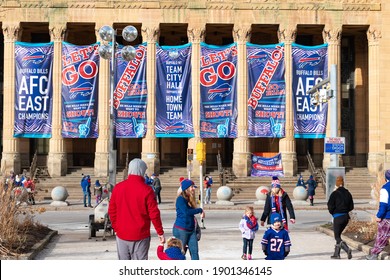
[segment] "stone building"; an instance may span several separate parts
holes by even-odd
[[[78,45],[92,44],[100,40],[97,30],[104,25],[110,25],[120,33],[125,26],[131,24],[137,28],[139,35],[132,45],[147,42],[148,55],[156,52],[156,44],[170,46],[192,43],[192,87],[194,138],[157,138],[155,134],[155,91],[153,87],[149,87],[147,110],[147,135],[141,139],[116,139],[118,166],[124,166],[127,158],[140,157],[146,161],[151,172],[157,172],[164,166],[187,166],[187,148],[196,148],[196,142],[205,141],[207,151],[206,167],[217,166],[217,154],[221,156],[223,166],[231,166],[236,176],[248,176],[251,168],[250,154],[257,152],[282,154],[285,175],[295,175],[299,167],[307,166],[307,152],[311,155],[316,166],[329,167],[330,156],[324,152],[324,139],[294,139],[293,126],[291,72],[291,55],[292,43],[310,46],[328,43],[328,64],[337,64],[338,84],[338,129],[337,134],[346,138],[345,154],[340,157],[340,164],[347,167],[366,167],[374,174],[383,167],[390,168],[390,133],[386,124],[390,116],[390,103],[387,92],[389,85],[387,62],[390,58],[389,53],[390,4],[383,0],[319,0],[315,1],[299,0],[207,0],[93,1],[54,0],[46,2],[29,0],[4,0],[0,5],[1,13],[0,55],[4,62],[0,73],[2,116],[1,171],[14,170],[18,172],[30,165],[33,155],[37,151],[39,164],[47,167],[52,176],[65,175],[69,166],[94,166],[96,176],[107,176],[109,147],[109,62],[101,60],[99,76],[99,97],[100,101],[99,108],[99,137],[95,139],[63,139],[61,134],[61,45],[63,41]],[[48,139],[13,138],[15,95],[15,41],[28,42],[54,42],[53,85],[53,114],[52,137]],[[286,119],[286,134],[284,138],[251,138],[247,136],[247,111],[246,42],[257,44],[285,43]],[[201,42],[216,45],[223,45],[236,42],[238,53],[238,138],[201,139],[199,123],[199,66]],[[152,85],[156,80],[155,56],[147,55],[147,84]],[[198,162],[194,161],[193,169],[197,171]]]

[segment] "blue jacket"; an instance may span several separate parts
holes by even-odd
[[[380,196],[379,209],[377,215],[378,218],[385,219],[390,219],[390,181],[387,181],[382,187],[380,191]]]
[[[188,205],[188,201],[183,197],[182,196],[178,196],[176,200],[176,219],[174,225],[174,226],[184,230],[191,231],[193,231],[195,227],[194,216],[195,215],[203,212],[204,211],[200,208],[193,208]]]

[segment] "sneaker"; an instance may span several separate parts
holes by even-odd
[[[377,260],[378,259],[378,255],[376,254],[371,254],[369,255],[368,255],[365,257],[367,261],[368,260]]]
[[[244,254],[240,257],[244,260],[247,260],[247,258],[246,254]]]
[[[252,260],[252,256],[251,255],[247,255],[247,260]]]

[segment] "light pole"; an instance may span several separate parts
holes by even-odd
[[[116,41],[117,31],[110,26],[104,26],[99,29],[99,35],[103,42],[99,47],[99,55],[104,59],[111,60],[110,69],[110,113],[109,136],[109,150],[108,167],[109,183],[113,186],[115,186],[116,180],[116,172],[117,166],[116,162],[117,158],[117,152],[114,145],[115,139],[116,138],[115,131],[114,99],[116,68],[116,61],[117,43]],[[133,26],[130,25],[125,27],[122,32],[123,39],[129,42],[134,41],[138,35],[137,29]],[[130,61],[135,58],[136,52],[135,48],[129,45],[122,48],[121,53],[123,60]]]

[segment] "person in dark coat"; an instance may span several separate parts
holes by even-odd
[[[314,202],[315,190],[317,186],[317,182],[316,181],[312,175],[310,175],[310,176],[306,183],[306,188],[308,192],[308,196],[310,201],[310,205],[313,206],[314,204]]]
[[[347,243],[342,240],[341,235],[344,230],[348,224],[350,219],[349,212],[354,209],[354,205],[353,198],[351,194],[344,186],[344,180],[342,176],[338,176],[336,179],[335,189],[330,196],[327,204],[329,213],[333,216],[333,227],[334,237],[336,241],[335,249],[334,254],[330,257],[333,259],[340,259],[340,254],[341,248],[347,253],[348,259],[352,259],[352,250],[348,247]]]
[[[282,218],[282,222],[286,230],[288,230],[287,215],[287,210],[290,217],[290,222],[294,224],[295,222],[295,214],[293,206],[290,198],[287,193],[281,187],[279,179],[274,175],[271,185],[271,191],[267,195],[264,207],[263,213],[260,220],[261,222],[261,226],[264,226],[266,220],[267,220],[267,224],[271,224],[270,218],[271,214],[276,212],[280,214]]]

